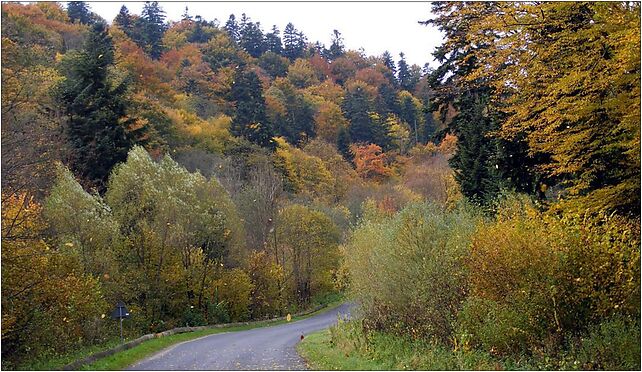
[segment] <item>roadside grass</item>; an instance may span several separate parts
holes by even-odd
[[[120,343],[120,338],[114,338],[114,339],[95,345],[85,346],[65,354],[52,356],[42,356],[38,358],[27,361],[16,366],[9,367],[3,366],[2,370],[59,370],[64,366],[68,364],[92,354],[118,346]]]
[[[503,365],[489,355],[484,353],[473,351],[453,351],[437,344],[409,340],[396,336],[380,333],[372,333],[367,340],[350,337],[349,333],[353,333],[345,330],[345,326],[335,327],[308,335],[297,347],[300,354],[306,361],[309,367],[314,370],[493,370],[504,369]]]
[[[359,321],[339,321],[338,325],[309,335],[297,345],[297,349],[312,370],[596,370],[640,370],[640,357],[639,326],[633,330],[627,328],[617,319],[597,327],[578,344],[573,343],[561,350],[550,350],[541,354],[513,354],[502,357],[469,347],[466,343],[448,347],[438,342],[423,341],[377,331],[372,331],[365,335]]]
[[[310,369],[315,370],[388,370],[392,369],[389,364],[384,362],[366,358],[365,356],[352,353],[347,353],[331,344],[331,336],[328,329],[309,334],[297,346],[297,352],[304,358]]]

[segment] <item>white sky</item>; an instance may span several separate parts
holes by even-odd
[[[438,30],[432,27],[420,25],[416,22],[431,18],[430,2],[261,2],[225,1],[227,2],[160,2],[168,20],[176,21],[180,19],[187,4],[191,16],[200,15],[206,20],[210,21],[217,18],[222,25],[233,12],[239,20],[242,13],[246,13],[254,22],[259,21],[264,32],[269,31],[274,23],[282,33],[287,23],[292,22],[297,29],[304,32],[310,42],[319,41],[329,47],[331,40],[332,31],[336,29],[340,31],[344,39],[345,46],[349,49],[364,48],[367,55],[379,55],[388,50],[396,62],[399,58],[399,52],[404,52],[408,63],[422,66],[428,62],[434,67],[437,65],[431,54],[436,46],[442,42],[442,36]],[[132,14],[140,14],[144,2],[87,2],[91,10],[111,22],[118,12],[124,3]]]

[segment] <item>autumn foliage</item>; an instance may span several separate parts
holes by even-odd
[[[367,179],[382,180],[392,175],[392,171],[390,167],[387,166],[386,161],[387,157],[385,153],[383,153],[381,147],[375,144],[370,144],[366,145],[353,145],[351,148],[354,158],[355,170],[362,178]]]
[[[101,346],[118,338],[114,324],[106,315],[116,301],[125,301],[132,315],[123,325],[127,339],[176,327],[270,318],[306,309],[341,290],[348,290],[362,306],[365,350],[372,332],[384,332],[427,343],[464,360],[470,351],[494,361],[522,358],[507,366],[526,369],[585,368],[639,369],[639,360],[622,345],[639,343],[640,308],[639,197],[640,8],[638,3],[434,3],[432,24],[442,29],[445,41],[435,52],[439,67],[410,65],[402,54],[396,63],[388,52],[378,56],[344,48],[338,30],[330,48],[309,39],[292,24],[266,32],[247,16],[221,23],[185,13],[183,20],[170,23],[157,2],[148,2],[142,15],[130,14],[125,6],[111,23],[86,9],[79,15],[59,3],[2,3],[2,369],[33,369],[37,359],[66,358],[81,348]],[[542,364],[519,364],[541,356]]]

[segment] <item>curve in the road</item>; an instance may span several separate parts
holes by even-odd
[[[348,316],[350,305],[345,304],[336,308],[306,319],[276,326],[257,328],[251,330],[216,334],[177,344],[131,366],[128,370],[302,370],[306,369],[305,363],[296,352],[295,347],[303,335],[326,328],[335,323],[339,315]]]

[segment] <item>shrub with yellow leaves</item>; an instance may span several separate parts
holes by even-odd
[[[471,255],[467,262],[471,295],[460,318],[460,325],[465,333],[472,335],[472,341],[486,349],[498,353],[519,352],[559,344],[568,335],[581,333],[590,325],[599,323],[615,315],[640,318],[640,240],[636,228],[624,219],[602,215],[597,218],[572,215],[560,218],[539,212],[529,202],[514,199],[508,201],[500,210],[497,221],[481,224],[473,239]]]
[[[40,205],[24,194],[11,195],[3,195],[2,220],[2,347],[3,367],[20,362],[23,357],[35,353],[39,354],[55,352],[63,352],[82,344],[96,341],[106,336],[97,332],[100,325],[100,315],[107,310],[107,304],[103,299],[98,281],[90,275],[84,274],[81,262],[72,246],[53,249],[42,239],[46,225],[42,219]]]

